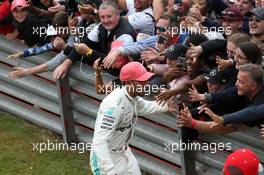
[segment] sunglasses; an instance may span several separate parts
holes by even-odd
[[[253,17],[253,16],[249,17],[248,18],[249,22],[255,21],[256,22],[260,22],[264,19],[262,19],[256,16]]]
[[[165,27],[160,27],[156,26],[156,30],[162,32],[166,32],[167,31]]]

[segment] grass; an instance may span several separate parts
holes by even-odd
[[[0,174],[7,175],[33,175],[37,174],[46,175],[70,175],[74,174],[83,175],[90,175],[89,157],[89,153],[87,151],[81,154],[76,151],[45,151],[41,153],[33,149],[33,143],[47,143],[48,140],[54,143],[62,142],[62,137],[51,132],[47,130],[33,124],[27,122],[22,119],[14,117],[6,113],[0,112]]]

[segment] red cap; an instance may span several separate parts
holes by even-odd
[[[14,0],[11,5],[11,7],[10,11],[12,12],[12,11],[16,9],[14,8],[16,8],[20,7],[18,8],[22,9],[29,6],[25,0]]]
[[[224,166],[224,174],[227,175],[233,175],[232,172],[232,168],[234,171],[234,169],[238,170],[239,169],[242,173],[244,175],[257,175],[258,173],[259,160],[257,156],[254,152],[249,149],[245,148],[241,149],[239,149],[229,155],[226,160]]]
[[[222,12],[221,13],[221,17],[219,18],[234,20],[241,20],[243,19],[243,15],[239,8],[235,6],[232,6],[227,8]]]
[[[150,79],[154,74],[149,72],[145,69],[143,65],[138,62],[130,62],[123,66],[120,72],[120,76],[119,77],[121,81],[125,82],[134,81],[132,80],[141,81],[146,81]]]

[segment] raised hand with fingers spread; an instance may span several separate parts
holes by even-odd
[[[190,54],[191,53],[190,57],[192,57],[196,58],[200,56],[202,54],[203,50],[201,46],[195,46],[190,43],[192,45],[190,49],[189,50]]]
[[[218,69],[219,71],[223,71],[225,68],[230,67],[234,65],[234,63],[232,59],[227,59],[227,60],[220,58],[222,57],[216,56],[216,64],[218,65]]]
[[[168,99],[167,105],[168,103],[168,112],[177,114],[179,110],[179,108],[177,104],[176,105],[174,101],[172,97],[169,101]]]
[[[188,92],[190,100],[193,102],[201,101],[205,101],[205,97],[204,94],[201,94],[199,93],[194,85],[192,85],[192,88],[189,88],[189,92]]]
[[[192,115],[190,111],[187,106],[183,103],[183,108],[180,112],[180,114],[176,121],[176,126],[179,127],[184,127],[191,128],[195,127],[193,125],[192,119],[193,121]]]
[[[156,99],[158,103],[159,104],[163,104],[167,102],[171,97],[173,97],[172,91],[168,89],[162,88],[161,88],[160,92],[161,92],[156,98]]]
[[[141,55],[141,59],[147,62],[154,61],[159,61],[163,59],[164,59],[164,57],[159,55],[159,53],[156,49],[150,48],[146,49],[148,50],[142,52]]]
[[[223,117],[220,116],[216,114],[207,107],[203,107],[199,112],[200,113],[205,112],[205,114],[207,114],[214,122],[215,123],[211,125],[211,128],[216,128],[214,127],[222,126],[224,121]]]

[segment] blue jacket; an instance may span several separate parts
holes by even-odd
[[[245,124],[249,126],[254,126],[258,125],[262,123],[264,123],[264,104],[261,104],[261,105],[249,107],[234,113],[231,113],[224,116],[224,124],[228,124],[241,123]]]

